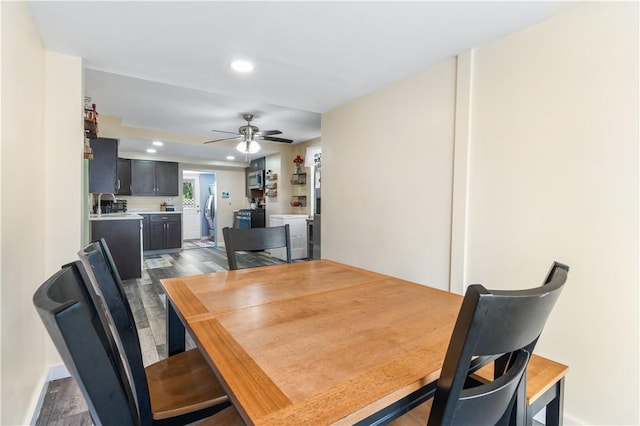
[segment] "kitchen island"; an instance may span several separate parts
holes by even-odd
[[[92,214],[89,218],[90,224],[90,240],[95,241],[104,237],[122,280],[141,278],[142,264],[142,216],[134,213],[110,213],[108,214],[96,215]]]

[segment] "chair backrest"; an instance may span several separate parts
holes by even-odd
[[[567,275],[568,273],[570,268],[566,265],[555,261],[552,265],[543,283],[543,285],[545,285],[551,283],[554,278],[555,274],[560,273],[560,270],[564,270]]]
[[[87,403],[93,422],[97,424],[138,425],[139,421],[132,392],[126,380],[124,368],[101,310],[96,307],[95,296],[91,294],[87,274],[80,262],[77,261],[63,267],[38,288],[33,297],[34,304],[65,365],[77,383]]]
[[[142,424],[151,424],[153,416],[152,412],[147,379],[145,371],[139,337],[134,317],[118,272],[108,247],[103,238],[88,245],[79,252],[79,256],[86,269],[90,272],[90,283],[104,306],[108,319],[115,330],[114,339],[118,345],[120,352],[124,354],[124,363],[131,386],[134,390],[138,411]]]
[[[566,282],[569,268],[555,262],[544,285],[533,289],[510,291],[490,291],[481,285],[468,286],[452,335],[436,390],[428,425],[473,424],[500,424],[507,421],[510,416],[516,390],[526,369],[528,360],[548,317]],[[473,363],[477,358],[506,359],[494,381],[486,384],[465,388],[469,372],[474,370]]]
[[[227,227],[223,228],[223,233],[229,266],[230,270],[238,270],[236,255],[236,251],[256,251],[284,247],[286,248],[287,263],[291,263],[291,253],[289,224],[282,226],[244,229],[242,228],[231,228]]]

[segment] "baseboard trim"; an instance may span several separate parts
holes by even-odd
[[[47,377],[47,381],[57,380],[58,379],[70,377],[70,373],[69,372],[64,364],[58,364],[53,366],[49,369],[49,371]]]
[[[569,415],[565,412],[563,418],[564,425],[578,426],[585,425],[590,424],[582,420]]]

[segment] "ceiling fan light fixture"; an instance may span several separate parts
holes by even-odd
[[[233,70],[240,73],[248,73],[254,70],[254,64],[246,60],[233,60],[230,65]]]
[[[237,145],[236,149],[242,153],[245,154],[253,154],[257,153],[260,149],[259,145],[256,141],[252,140],[250,141],[242,141]]]

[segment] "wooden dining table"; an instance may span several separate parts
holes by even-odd
[[[160,280],[168,298],[167,338],[169,354],[184,350],[185,327],[221,381],[246,424],[275,425],[375,424],[410,398],[433,390],[440,373],[445,354],[462,301],[461,296],[397,278],[327,260],[311,261]]]

